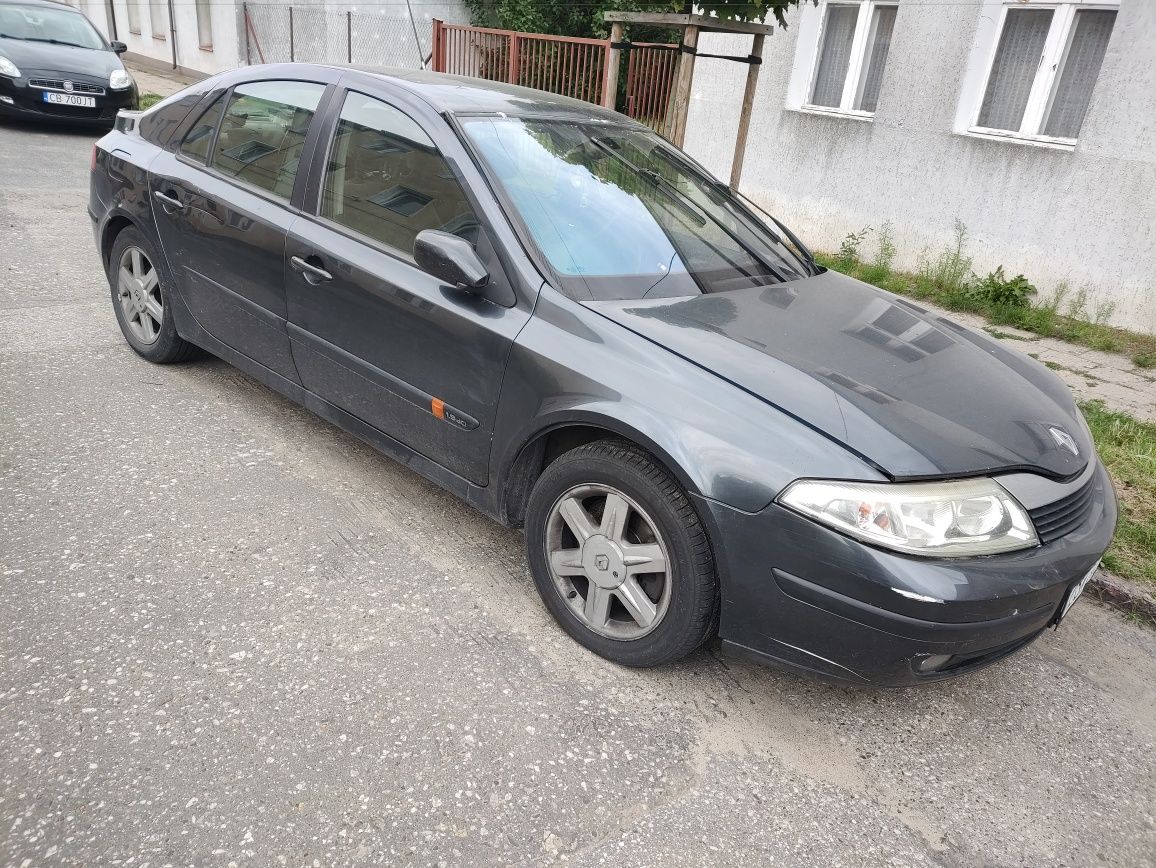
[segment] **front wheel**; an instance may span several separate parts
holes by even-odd
[[[526,515],[528,557],[535,583],[548,610],[573,638],[602,657],[629,666],[654,666],[681,658],[700,646],[715,628],[717,607],[717,583],[709,541],[692,503],[675,479],[647,453],[624,441],[603,440],[580,446],[548,465],[532,491]]]

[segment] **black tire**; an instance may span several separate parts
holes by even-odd
[[[169,275],[158,252],[150,241],[135,227],[127,227],[117,235],[108,260],[107,273],[115,315],[126,340],[136,353],[150,362],[161,364],[169,364],[187,361],[197,355],[198,348],[180,337],[176,332],[170,300],[171,282]],[[159,293],[162,304],[161,321],[154,340],[150,342],[144,340],[133,331],[121,301],[119,286],[119,271],[123,256],[132,248],[140,250],[156,272]]]
[[[527,506],[525,528],[529,564],[537,589],[547,609],[570,636],[595,653],[614,662],[633,667],[655,666],[674,661],[692,652],[711,636],[717,627],[718,591],[715,567],[708,536],[691,501],[677,481],[651,455],[627,441],[607,439],[590,443],[566,452],[547,467],[535,484]],[[555,506],[569,492],[586,485],[611,486],[643,508],[665,544],[668,566],[664,582],[669,583],[670,597],[663,616],[649,632],[637,638],[619,639],[599,634],[572,610],[551,570],[548,552],[548,525]],[[566,594],[573,599],[575,590]]]

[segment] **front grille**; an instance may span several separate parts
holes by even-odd
[[[56,91],[64,93],[69,92],[80,94],[102,96],[106,94],[106,89],[99,85],[80,82],[73,82],[71,91],[66,90],[64,80],[46,79],[28,79],[29,87]]]
[[[1093,502],[1095,475],[1089,481],[1073,493],[1049,504],[1028,511],[1038,534],[1041,544],[1047,544],[1062,537],[1080,525],[1086,518]]]

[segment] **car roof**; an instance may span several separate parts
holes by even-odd
[[[301,64],[277,64],[277,74],[284,75],[287,67],[296,68],[299,74],[314,66],[324,66],[363,76],[367,82],[383,80],[420,98],[440,113],[468,114],[473,113],[503,113],[513,115],[562,115],[572,118],[638,125],[633,119],[592,103],[556,94],[501,82],[420,70],[336,64]]]

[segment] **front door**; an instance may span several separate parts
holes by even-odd
[[[188,131],[176,153],[163,152],[150,168],[150,190],[154,215],[180,293],[199,324],[215,338],[284,377],[296,382],[286,329],[286,305],[283,265],[287,230],[297,216],[289,207],[302,148],[325,85],[299,81],[265,81],[242,84],[217,98]]]
[[[471,240],[490,272],[493,298],[510,291],[486,231],[453,171],[422,127],[400,109],[373,97],[350,91],[345,97],[324,168],[317,215],[302,217],[289,233],[286,264],[292,354],[305,387],[455,473],[478,484],[486,483],[491,435],[501,381],[513,339],[529,314],[451,287],[417,268],[412,257],[414,237],[423,229],[439,229]]]

